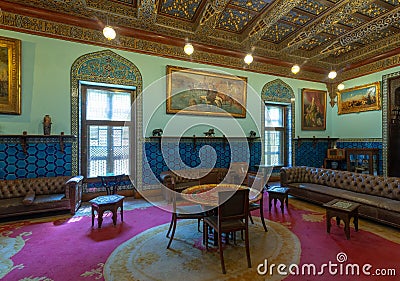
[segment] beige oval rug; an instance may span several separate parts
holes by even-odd
[[[109,257],[104,266],[104,280],[111,281],[138,280],[142,281],[153,280],[191,280],[195,281],[238,280],[281,280],[286,276],[280,276],[276,273],[266,276],[262,276],[257,273],[257,266],[267,259],[268,265],[275,264],[299,264],[301,249],[299,238],[281,224],[265,220],[269,231],[265,233],[258,217],[254,217],[255,225],[249,224],[250,248],[252,268],[247,268],[247,264],[244,243],[238,234],[237,245],[232,244],[225,246],[224,255],[227,274],[222,274],[218,250],[211,248],[208,253],[202,244],[202,233],[197,231],[197,221],[191,220],[178,221],[175,237],[170,250],[166,249],[168,241],[166,234],[169,224],[160,225],[141,233],[117,247]]]

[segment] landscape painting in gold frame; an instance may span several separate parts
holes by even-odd
[[[362,112],[366,111],[379,110],[381,109],[380,92],[380,82],[375,82],[373,83],[347,89],[338,92],[338,114],[342,114]]]
[[[326,130],[326,107],[327,93],[326,91],[310,89],[302,89],[301,96],[301,129],[304,130],[316,131],[321,130]]]
[[[166,110],[167,114],[191,114],[196,115],[219,116],[242,118],[246,117],[247,78],[228,74],[208,71],[200,69],[192,69],[167,65],[167,99]]]
[[[20,74],[21,64],[21,41],[16,39],[8,38],[4,37],[0,37],[0,114],[21,114],[21,78]]]

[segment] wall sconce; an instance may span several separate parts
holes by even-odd
[[[328,75],[328,78],[333,79],[335,79],[337,76],[337,72],[335,70],[331,70]]]
[[[108,40],[112,40],[115,39],[116,35],[116,34],[115,30],[111,27],[112,26],[106,25],[103,30],[103,34]]]
[[[189,56],[193,54],[194,50],[194,48],[192,44],[190,43],[186,43],[184,47],[184,51],[188,56],[189,54]]]
[[[297,64],[296,64],[292,66],[291,71],[294,75],[295,74],[299,73],[300,69],[300,66]]]
[[[244,62],[249,65],[253,62],[253,58],[252,54],[247,54],[244,59]]]
[[[340,91],[344,89],[345,87],[346,86],[342,83],[340,83],[337,87],[338,90]]]

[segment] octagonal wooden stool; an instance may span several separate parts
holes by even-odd
[[[273,187],[267,190],[269,197],[269,211],[271,211],[272,200],[274,200],[274,206],[276,206],[277,199],[278,200],[279,200],[281,204],[280,206],[282,214],[284,213],[284,206],[286,202],[286,206],[288,209],[288,194],[290,190],[290,188],[277,186],[278,187]]]

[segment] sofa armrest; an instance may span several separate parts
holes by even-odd
[[[160,178],[161,180],[163,185],[170,189],[173,189],[175,184],[175,177],[169,172],[163,172],[160,174]]]
[[[84,177],[79,175],[71,178],[65,183],[66,185],[66,198],[70,200],[71,212],[72,215],[74,215],[76,211],[77,211],[81,204],[82,196],[82,185],[83,179]]]
[[[287,171],[288,168],[284,167],[283,166],[280,170],[280,184],[282,187],[287,185],[288,182]]]

